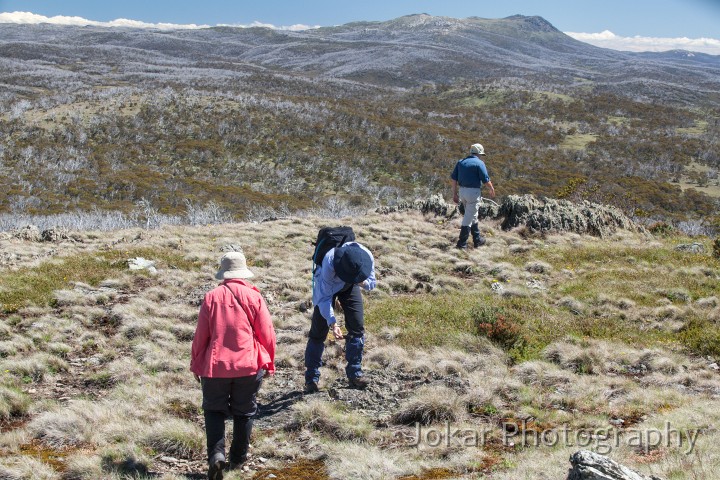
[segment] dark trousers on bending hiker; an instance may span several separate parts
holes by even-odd
[[[242,463],[246,460],[253,423],[252,417],[257,413],[256,395],[261,385],[264,371],[260,370],[257,375],[232,378],[202,378],[203,406],[206,428],[208,462],[218,453],[225,456],[225,419],[231,415],[233,419],[233,437],[230,450],[230,463]]]
[[[362,376],[361,364],[364,345],[364,316],[361,289],[358,285],[348,284],[334,296],[333,301],[337,298],[344,311],[345,325],[348,332],[346,336],[346,357],[347,363],[346,370],[347,378],[352,379]],[[305,379],[306,383],[313,382],[317,383],[320,377],[319,369],[322,364],[322,358],[329,329],[327,321],[320,313],[319,308],[315,306],[312,317],[309,337],[305,353],[305,364],[306,368]]]

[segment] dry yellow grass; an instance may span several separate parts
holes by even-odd
[[[311,244],[320,225],[349,223],[375,255],[379,288],[365,296],[368,335],[365,364],[368,374],[390,385],[394,377],[416,382],[389,395],[388,412],[371,411],[376,405],[346,403],[329,395],[309,401],[295,396],[281,411],[297,419],[294,429],[259,425],[250,451],[280,470],[299,458],[323,460],[330,478],[399,478],[436,468],[446,468],[459,478],[560,478],[567,472],[567,458],[577,447],[503,447],[500,421],[532,419],[533,427],[604,428],[619,420],[648,428],[671,422],[678,428],[705,428],[695,453],[687,456],[675,447],[651,456],[621,447],[610,455],[639,470],[677,479],[709,479],[720,466],[720,457],[713,452],[715,413],[720,410],[720,375],[710,367],[712,351],[695,333],[718,329],[717,259],[673,250],[684,238],[653,239],[623,232],[608,241],[569,234],[527,239],[487,222],[481,225],[490,242],[484,248],[461,253],[452,248],[458,228],[412,212],[329,221],[316,218],[291,218],[265,223],[76,234],[83,242],[33,243],[10,238],[0,239],[7,260],[0,268],[2,280],[41,266],[47,272],[72,264],[79,275],[87,266],[74,260],[80,257],[101,257],[107,277],[93,281],[59,276],[49,292],[0,315],[0,418],[16,422],[0,432],[0,472],[11,478],[63,477],[57,466],[22,452],[23,446],[35,441],[49,448],[70,450],[61,460],[65,474],[78,478],[118,478],[155,473],[155,478],[180,479],[184,474],[159,460],[163,454],[179,458],[195,474],[204,472],[201,394],[188,370],[190,346],[201,296],[213,286],[217,259],[230,245],[242,247],[270,308],[278,335],[277,375],[261,389],[261,401],[301,389],[305,335],[309,325]],[[405,413],[436,427],[448,419],[459,428],[487,430],[491,441],[479,448],[410,446],[406,440],[415,427],[392,423]],[[341,344],[329,342],[322,382],[329,392],[342,382],[344,359]],[[157,276],[133,272],[113,262],[137,251],[160,262]],[[1,283],[0,290],[14,288],[11,283]]]

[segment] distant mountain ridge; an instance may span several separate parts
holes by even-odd
[[[352,80],[383,87],[413,87],[428,83],[450,83],[460,79],[529,77],[564,85],[586,82],[602,85],[619,93],[651,97],[677,98],[681,101],[720,101],[720,57],[677,52],[651,53],[628,53],[599,48],[572,39],[541,17],[516,15],[500,19],[469,18],[463,19],[416,14],[382,22],[359,22],[302,31],[280,31],[263,28],[214,27],[209,29],[164,31],[160,30],[6,24],[0,25],[0,60],[10,69],[29,66],[7,63],[18,60],[49,68],[69,62],[78,73],[98,67],[106,78],[112,77],[114,68],[118,75],[160,67],[206,68],[208,62],[232,62],[234,72],[254,67],[315,78]]]

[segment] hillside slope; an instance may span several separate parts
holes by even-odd
[[[214,220],[266,218],[288,213],[344,214],[445,191],[452,166],[476,141],[485,145],[490,173],[500,195],[528,193],[610,203],[647,222],[670,221],[690,231],[710,232],[718,228],[720,99],[720,68],[711,57],[673,54],[637,55],[591,47],[568,37],[540,17],[513,16],[504,19],[454,18],[414,15],[383,22],[365,22],[298,32],[223,27],[177,31],[1,24],[0,29],[0,124],[0,229],[14,228],[34,214],[48,216],[43,223],[67,221],[65,214],[90,217],[123,216],[122,224],[178,223],[202,210]]]
[[[621,230],[606,239],[569,234],[539,236],[521,228],[505,233],[497,220],[481,223],[489,245],[463,253],[451,248],[458,230],[455,220],[407,211],[332,220],[310,217],[293,217],[269,222],[102,232],[77,232],[53,242],[34,242],[5,235],[0,241],[4,253],[0,267],[0,476],[15,478],[199,478],[204,474],[201,394],[188,370],[190,347],[201,297],[216,284],[211,278],[222,252],[242,247],[270,308],[278,336],[277,375],[263,385],[249,471],[229,474],[229,479],[250,478],[385,479],[416,478],[565,478],[569,457],[581,441],[640,471],[674,479],[712,479],[720,464],[716,448],[720,407],[718,264],[706,239],[692,250],[675,248],[690,241],[682,237],[655,237]],[[329,340],[320,394],[301,395],[305,335],[309,325],[310,243],[321,224],[349,223],[376,257],[379,287],[365,297],[368,338],[364,364],[373,385],[365,392],[347,389],[342,346]],[[697,440],[690,454],[685,445],[654,446],[630,441],[636,431],[662,430],[667,423]],[[446,423],[465,432],[484,432],[483,442],[444,441]],[[572,442],[532,446],[536,433],[565,431]],[[157,275],[127,269],[127,259],[140,256],[156,261]],[[413,447],[417,421],[444,439],[438,447],[431,435]],[[583,437],[599,430],[620,440],[617,448],[601,440]],[[527,443],[512,433],[512,425],[528,434]]]
[[[435,17],[420,13],[384,22],[361,22],[296,32],[251,28],[218,27],[198,30],[161,31],[86,27],[38,26],[3,24],[0,28],[3,60],[16,69],[18,60],[48,67],[65,64],[78,80],[94,84],[98,75],[109,76],[121,81],[150,70],[174,73],[180,82],[202,81],[194,69],[216,69],[218,74],[240,77],[258,67],[275,72],[285,72],[326,79],[351,79],[382,86],[415,86],[430,82],[451,83],[461,79],[529,77],[548,82],[568,85],[590,80],[622,93],[662,98],[672,92],[672,97],[701,99],[717,102],[719,62],[711,56],[637,55],[595,47],[569,38],[542,18],[518,15],[501,19]]]

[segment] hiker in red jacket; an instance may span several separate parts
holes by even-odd
[[[191,370],[202,386],[203,400],[202,406],[205,418],[209,467],[208,478],[212,480],[222,480],[225,466],[225,417],[233,415],[233,437],[230,449],[230,469],[235,468],[246,461],[252,427],[252,418],[257,412],[256,396],[265,374],[271,375],[275,372],[274,361],[276,339],[271,318],[265,301],[257,288],[247,281],[254,274],[247,268],[245,256],[240,252],[230,252],[222,257],[216,278],[224,281],[204,296],[192,345]]]

